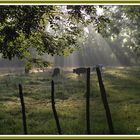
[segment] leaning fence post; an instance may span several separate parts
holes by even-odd
[[[86,87],[86,122],[87,130],[87,134],[91,134],[90,129],[90,68],[87,68],[87,74]]]
[[[97,66],[96,69],[97,74],[98,78],[99,85],[101,94],[101,96],[104,106],[106,113],[107,120],[110,133],[110,134],[114,134],[114,131],[112,119],[110,109],[108,104],[107,97],[104,85],[102,79],[101,72],[99,66]]]
[[[55,106],[54,93],[54,82],[52,79],[51,86],[51,98],[52,108],[54,116],[56,123],[59,135],[60,134],[62,134],[60,125],[58,116],[56,110]]]
[[[23,85],[19,84],[19,94],[21,103],[22,113],[23,126],[24,134],[27,134],[27,129],[26,120],[26,116],[25,107],[23,93],[22,86]]]

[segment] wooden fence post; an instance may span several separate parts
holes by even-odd
[[[110,133],[110,134],[114,134],[114,131],[112,119],[110,109],[108,104],[107,97],[104,85],[102,79],[100,68],[98,65],[96,68],[96,70],[98,78],[99,85],[101,94],[101,96],[103,103],[106,113],[107,120]]]
[[[52,79],[51,86],[51,98],[52,108],[54,116],[56,123],[59,135],[60,134],[62,134],[60,125],[58,116],[56,110],[55,106],[54,93],[54,82]]]
[[[24,134],[27,134],[27,129],[26,120],[26,116],[25,107],[23,93],[22,86],[23,85],[19,84],[19,94],[21,103],[22,113],[23,126]]]
[[[86,86],[86,122],[87,130],[87,134],[91,134],[90,127],[90,68],[87,68],[87,73]]]

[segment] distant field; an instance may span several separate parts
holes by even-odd
[[[45,72],[43,73],[29,74],[28,76],[21,74],[17,74],[0,76],[0,134],[23,134],[22,123],[21,109],[18,91],[18,84],[20,83],[23,85],[25,101],[27,117],[27,124],[28,134],[58,134],[54,118],[52,111],[50,99],[51,91],[51,77],[50,73]],[[130,67],[122,68],[112,67],[103,70],[103,78],[107,93],[109,104],[111,111],[114,126],[116,134],[140,134],[140,67]],[[78,77],[77,75],[69,72],[67,73],[64,72],[61,77],[54,79],[55,85],[56,106],[60,120],[61,127],[64,134],[86,134],[85,107],[85,77],[83,76]],[[97,77],[95,71],[91,75],[91,130],[92,134],[108,134],[109,132],[106,120],[105,112],[103,106],[100,95],[99,87],[97,81]]]

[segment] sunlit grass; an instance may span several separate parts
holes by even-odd
[[[0,130],[0,134],[23,134],[22,123],[22,119],[20,101],[18,93],[18,83],[22,83],[24,92],[25,101],[27,117],[27,126],[29,134],[58,134],[51,106],[51,77],[49,73],[39,73],[35,74],[30,74],[29,76],[21,75],[6,76],[0,77],[0,124],[1,128]],[[140,79],[139,68],[131,68],[106,68],[103,72],[103,78],[104,84],[106,88],[107,94],[108,99],[112,115],[115,132],[117,134],[140,134],[140,131],[136,129],[140,126],[140,97]],[[60,121],[61,127],[64,134],[86,134],[85,107],[85,76],[78,76],[72,73],[64,73],[61,78],[55,79],[55,87],[56,107]],[[101,99],[99,87],[97,81],[97,77],[95,73],[91,73],[91,130],[92,134],[109,134],[106,118],[105,113]]]

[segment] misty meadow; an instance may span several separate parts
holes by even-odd
[[[1,5],[0,8],[0,134],[37,134],[41,135],[60,134],[76,135],[89,134],[93,135],[97,134],[101,135],[106,134],[140,134],[140,57],[140,6],[138,5],[84,5],[32,5]]]

